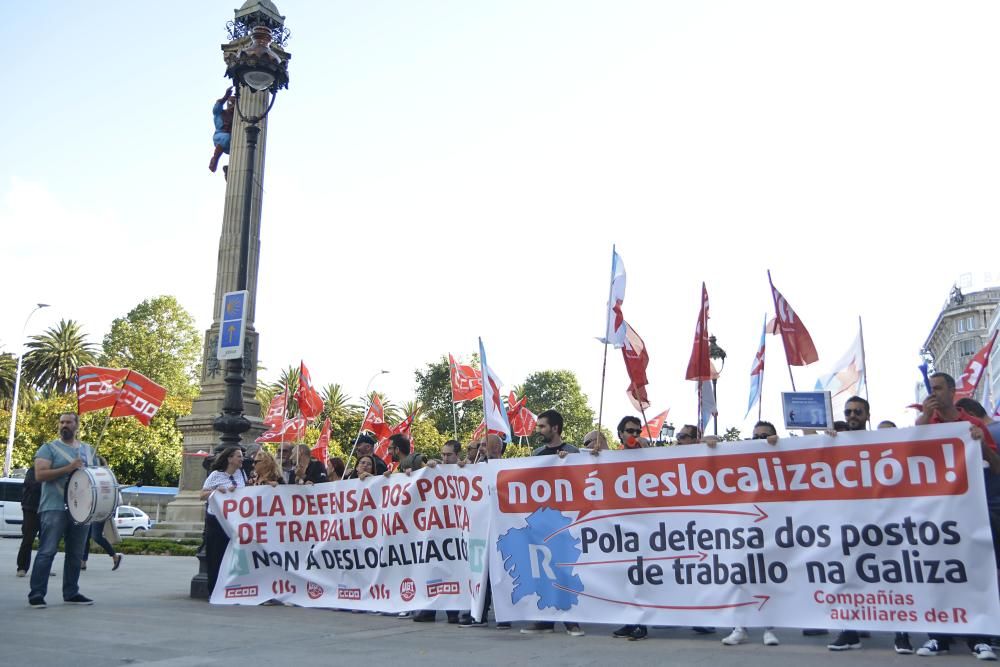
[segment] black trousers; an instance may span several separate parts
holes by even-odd
[[[116,552],[113,546],[104,536],[104,528],[106,522],[92,523],[91,526],[90,539],[87,540],[83,557],[83,562],[87,562],[90,551],[90,541],[92,540],[106,552],[110,557],[116,557]]]
[[[22,509],[23,516],[22,529],[22,540],[17,556],[17,569],[22,570],[26,572],[30,570],[32,546],[35,539],[39,533],[40,524],[38,511]]]
[[[218,577],[222,561],[230,540],[221,525],[213,515],[206,514],[205,533],[205,545],[207,569],[208,589],[210,594],[214,590]]]

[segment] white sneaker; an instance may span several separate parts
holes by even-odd
[[[776,635],[769,629],[765,629],[763,635],[763,644],[766,646],[776,646],[780,645],[780,642]]]
[[[972,652],[975,657],[980,660],[992,661],[996,661],[997,657],[989,645],[984,643],[980,643],[975,646]]]
[[[948,648],[940,647],[937,640],[929,639],[916,651],[916,655],[925,657],[941,655],[949,652]]]
[[[26,576],[27,572],[24,570],[17,570],[16,576],[22,578]]]
[[[729,646],[733,646],[745,643],[748,641],[748,635],[744,627],[735,627],[730,634],[721,640],[721,644]]]

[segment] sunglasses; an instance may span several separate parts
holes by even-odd
[[[695,439],[695,436],[689,433],[684,432],[680,432],[676,436],[678,440],[681,439]]]
[[[625,428],[627,429],[623,429],[623,432],[634,435],[638,435],[641,433],[641,429],[637,428]]]
[[[844,412],[845,416],[852,416],[850,415],[862,416],[864,411],[861,409],[845,409]]]

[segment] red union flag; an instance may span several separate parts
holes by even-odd
[[[272,397],[266,416],[263,421],[266,426],[271,429],[276,428],[284,423],[286,407],[285,401],[286,392],[284,391]]]
[[[958,380],[955,395],[956,400],[964,398],[972,397],[977,389],[982,377],[984,369],[987,367],[992,348],[999,332],[995,332],[986,345],[981,349],[977,353],[970,361],[965,370]]]
[[[708,328],[709,310],[709,301],[706,287],[703,282],[701,305],[695,331],[694,344],[687,368],[686,380],[706,380],[712,378],[713,370],[710,359],[710,348]]]
[[[81,414],[114,406],[120,391],[117,385],[123,381],[129,373],[128,369],[117,369],[89,366],[82,366],[78,368],[77,377],[78,413]]]
[[[625,344],[622,349],[625,366],[630,379],[627,395],[632,403],[638,410],[643,411],[648,408],[650,404],[646,390],[648,383],[646,371],[650,360],[643,341],[630,325],[624,322],[625,332]]]
[[[166,389],[136,371],[129,371],[126,377],[118,398],[113,407],[110,417],[133,416],[144,425],[148,426],[165,399]]]
[[[642,431],[641,436],[650,440],[659,440],[659,436],[670,410],[668,409],[652,418],[647,423],[647,427],[644,427]]]
[[[510,422],[513,436],[518,437],[530,437],[534,432],[537,421],[537,416],[526,407],[527,396],[523,396],[519,402],[511,391],[508,398],[508,418]]]
[[[449,362],[453,401],[457,402],[476,399],[482,395],[482,378],[481,373],[472,367],[459,364],[449,352]]]
[[[393,462],[389,450],[389,438],[394,435],[400,434],[409,436],[413,421],[417,415],[415,413],[408,416],[389,431],[385,437],[381,439],[374,450],[374,455],[382,459],[386,464],[391,466]]]
[[[322,412],[323,406],[323,401],[321,397],[314,387],[308,370],[303,362],[300,362],[300,374],[298,387],[295,394],[295,397],[298,403],[300,413],[308,420],[313,420]]]
[[[805,366],[818,360],[818,354],[808,331],[789,304],[774,286],[768,271],[768,277],[775,305],[776,314],[776,327],[781,335],[786,355],[786,359],[789,366]]]
[[[326,465],[328,456],[328,450],[331,432],[331,423],[329,417],[324,421],[318,441],[311,451],[312,456]]]
[[[300,441],[306,433],[307,423],[306,418],[298,417],[293,419],[288,419],[278,426],[267,431],[255,440],[259,443],[286,442],[292,443]]]
[[[377,394],[373,394],[367,413],[362,425],[361,430],[366,430],[372,432],[378,440],[388,437],[391,433],[389,426],[385,423],[384,409]]]

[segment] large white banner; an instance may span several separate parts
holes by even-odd
[[[1000,634],[997,576],[985,498],[980,444],[970,439],[968,423],[915,428],[786,438],[773,447],[762,441],[608,452],[490,462],[496,473],[489,569],[497,620],[535,620],[672,625],[782,626]]]
[[[442,465],[414,473],[306,486],[253,487],[211,497],[213,510],[231,538],[211,601],[216,604],[257,604],[272,599],[304,606],[391,611],[431,609],[469,610],[470,598],[482,584],[488,524],[478,530],[484,535],[471,545],[478,572],[470,570],[470,539],[475,519],[489,520],[487,466]]]

